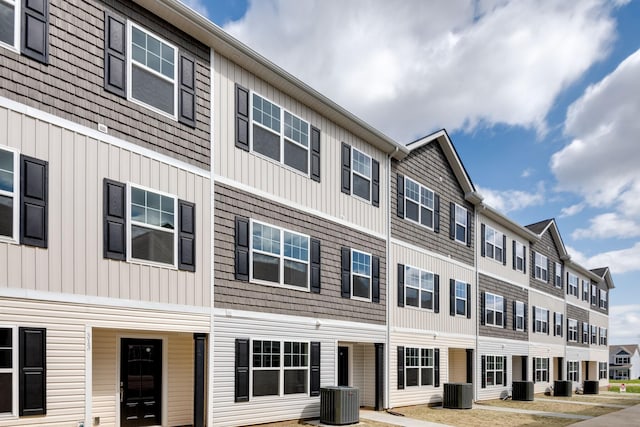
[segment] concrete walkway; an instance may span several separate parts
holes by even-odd
[[[627,408],[587,420],[572,424],[571,427],[591,427],[614,426],[627,426],[638,425],[638,421],[640,418],[640,405],[635,405]]]
[[[396,416],[383,411],[361,410],[360,413],[360,418],[380,422],[401,426],[412,427],[447,427],[447,425],[410,418],[402,416]]]
[[[536,415],[569,419],[584,420],[588,420],[594,417],[584,415],[564,413],[552,412],[539,411],[535,410],[530,410],[515,408],[500,407],[487,405],[478,404],[474,404],[472,409],[480,409],[496,411],[501,412],[507,412],[525,414]]]

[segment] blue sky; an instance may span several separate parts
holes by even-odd
[[[636,0],[542,0],[491,0],[432,2],[417,0],[259,0],[183,0],[238,39],[399,142],[406,143],[441,128],[446,128],[476,186],[487,202],[523,225],[555,217],[571,257],[589,268],[610,266],[616,288],[610,296],[611,312],[610,343],[640,343],[640,291],[640,145],[640,1]]]

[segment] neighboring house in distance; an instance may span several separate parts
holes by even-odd
[[[611,345],[609,348],[609,379],[621,380],[640,379],[640,346],[636,344],[629,345]]]

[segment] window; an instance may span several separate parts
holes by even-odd
[[[548,261],[547,257],[541,254],[536,252],[535,255],[535,278],[547,282],[548,280]]]
[[[467,297],[468,299],[467,290],[467,283],[455,280],[455,314],[463,316],[467,314]]]
[[[19,189],[20,175],[18,170],[18,153],[4,149],[0,149],[0,237],[6,237],[17,241],[19,232]]]
[[[20,2],[16,0],[0,0],[0,44],[18,50],[19,46],[20,34],[19,36],[20,23],[19,18],[20,14],[19,10],[20,6]]]
[[[534,312],[535,316],[535,321],[534,332],[544,333],[548,333],[548,318],[549,310],[542,308],[536,307]]]
[[[15,413],[15,399],[17,392],[17,355],[16,330],[13,328],[0,327],[0,414],[9,413]]]
[[[130,185],[130,231],[131,239],[130,244],[131,250],[129,251],[132,259],[165,264],[175,265],[177,246],[175,236],[175,225],[176,199],[172,196],[150,191]]]
[[[607,345],[607,328],[600,328],[599,343],[601,345]]]
[[[353,194],[370,202],[371,186],[371,165],[372,161],[371,157],[352,147],[352,180]]]
[[[485,229],[484,237],[485,245],[485,254],[487,257],[495,259],[496,261],[503,262],[504,258],[504,234],[499,232],[494,229],[490,227],[485,225],[484,229]]]
[[[405,374],[406,378],[405,382],[406,386],[430,386],[434,385],[434,349],[406,348],[405,351]]]
[[[598,344],[597,335],[597,328],[595,325],[591,325],[590,330],[591,339],[590,342],[592,344]]]
[[[251,278],[255,281],[305,289],[309,289],[309,237],[283,229],[258,222],[252,220],[251,245]]]
[[[455,240],[467,244],[467,231],[468,225],[467,221],[468,217],[466,209],[454,203],[455,209],[455,216],[454,220],[455,224]]]
[[[615,364],[618,365],[626,365],[630,363],[630,357],[628,353],[624,352],[621,352],[616,355],[615,360]]]
[[[412,306],[430,310],[434,310],[434,274],[432,273],[408,266],[405,266],[405,306]]]
[[[606,379],[608,370],[607,367],[607,362],[599,362],[599,379]]]
[[[286,110],[255,93],[252,93],[252,107],[251,111],[253,123],[252,130],[252,150],[299,171],[305,174],[309,173],[310,139],[310,124]]]
[[[589,293],[590,283],[586,280],[582,280],[582,300],[585,301],[589,301]]]
[[[582,325],[582,343],[589,343],[589,326],[587,322],[583,322]]]
[[[525,246],[521,243],[517,241],[515,241],[515,254],[514,252],[515,260],[515,268],[516,270],[524,272],[525,270]]]
[[[578,333],[577,320],[573,319],[568,319],[568,333],[567,340],[571,342],[577,342],[578,338]]]
[[[433,191],[425,187],[410,179],[405,177],[405,218],[420,224],[430,229],[434,229],[434,217],[435,195]]]
[[[555,264],[554,285],[555,286],[561,288],[562,286],[562,266],[561,264],[556,262]]]
[[[498,356],[487,355],[485,358],[485,381],[487,386],[504,385],[505,362],[505,358],[502,356]]]
[[[554,315],[554,319],[555,331],[554,335],[558,336],[562,336],[563,334],[563,317],[562,313],[555,312]]]
[[[568,294],[578,297],[578,287],[579,281],[578,277],[574,274],[569,272],[568,275]]]
[[[128,72],[128,98],[160,113],[167,115],[175,119],[177,115],[177,88],[176,79],[177,49],[163,40],[129,21],[130,58]]]
[[[567,364],[567,380],[575,382],[579,381],[578,380],[578,361],[568,361]]]
[[[534,372],[536,382],[549,382],[549,358],[534,358],[535,362],[535,374]]]
[[[252,351],[252,378],[253,382],[252,393],[253,397],[307,393],[308,389],[309,365],[309,344],[305,342],[285,341],[253,340]]]
[[[600,296],[599,303],[599,307],[605,309],[607,308],[607,291],[603,290],[600,290]]]
[[[351,261],[352,269],[351,267],[352,284],[351,288],[352,292],[352,297],[361,298],[369,300],[371,299],[371,255],[354,250],[351,250]]]
[[[488,325],[503,327],[505,319],[504,318],[504,297],[488,293],[485,293],[485,324]]]
[[[516,330],[521,331],[523,331],[525,327],[525,306],[524,302],[516,301],[515,306],[515,314],[514,312]]]

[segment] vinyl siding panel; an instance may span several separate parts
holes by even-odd
[[[510,392],[512,386],[514,366],[513,356],[526,356],[530,352],[527,343],[510,340],[494,340],[487,338],[481,338],[478,343],[478,347],[476,361],[477,368],[475,378],[478,385],[478,400],[496,399],[503,397]],[[481,359],[482,355],[507,356],[507,364],[506,368],[507,374],[507,379],[506,384],[502,385],[488,386],[484,389],[479,386],[482,384],[482,374]],[[529,376],[531,376],[531,366],[528,367]],[[518,369],[521,369],[521,364],[517,364]],[[531,359],[529,358],[527,363],[531,364]]]
[[[221,55],[216,54],[214,83],[215,103],[214,112],[216,145],[214,149],[214,169],[221,178],[233,181],[294,204],[303,209],[311,209],[359,226],[378,234],[386,233],[385,207],[388,202],[384,184],[388,180],[386,155],[344,129],[310,109],[301,102],[278,90]],[[315,182],[310,178],[279,163],[255,153],[244,151],[235,147],[235,115],[235,82],[255,92],[300,117],[321,130],[321,183]],[[369,203],[341,192],[341,145],[343,141],[380,162],[380,207],[374,207]]]
[[[482,306],[482,292],[488,292],[495,295],[502,296],[506,302],[506,308],[507,314],[505,318],[506,327],[483,324],[479,320],[479,335],[484,336],[488,336],[513,340],[522,340],[526,341],[528,338],[528,331],[531,327],[532,315],[528,300],[528,293],[526,288],[513,285],[480,273],[478,277],[479,283],[478,308]],[[513,308],[513,301],[523,302],[525,304],[527,329],[523,331],[518,331],[513,328],[515,314]],[[478,312],[480,320],[483,314],[479,308]],[[554,315],[551,315],[550,322],[552,321]]]
[[[529,294],[529,313],[528,320],[529,326],[528,330],[529,336],[529,340],[531,343],[554,344],[562,345],[566,344],[566,323],[567,315],[565,309],[565,305],[564,301],[548,296],[542,292],[531,291]],[[564,313],[563,337],[553,335],[553,329],[550,329],[548,335],[544,333],[534,333],[533,314],[534,307],[543,308],[549,310],[549,326],[553,326],[554,316],[554,312]]]
[[[558,376],[559,371],[558,366],[559,358],[562,358],[562,371],[563,379],[566,379],[567,371],[565,353],[565,347],[562,345],[547,344],[543,345],[535,345],[531,344],[529,348],[529,356],[528,361],[529,365],[528,370],[532,380],[533,370],[533,358],[549,358],[549,382],[538,382],[534,383],[534,393],[541,393],[546,391],[553,385],[553,381],[559,379]]]
[[[563,264],[560,259],[560,253],[551,234],[550,228],[541,236],[540,241],[531,245],[527,253],[528,258],[527,262],[529,266],[528,273],[531,288],[564,299],[566,294],[566,270],[563,279],[563,287],[556,287],[554,284],[554,266],[556,262]],[[534,252],[540,253],[548,258],[548,273],[549,279],[548,283],[533,277],[530,270],[535,267],[535,263]]]
[[[591,293],[591,280],[580,274],[577,271],[566,265],[565,266],[565,277],[563,278],[565,285],[565,295],[567,302],[573,305],[578,306],[586,310],[588,310],[592,307],[590,303]],[[578,277],[578,296],[567,294],[568,279],[567,278],[567,272],[570,272]],[[586,279],[589,284],[589,298],[587,301],[583,301],[582,296],[582,280]]]
[[[208,306],[211,282],[208,261],[211,257],[211,246],[208,238],[211,227],[210,206],[210,183],[207,178],[110,144],[4,108],[0,108],[0,125],[11,123],[0,134],[0,145],[17,149],[23,154],[49,161],[49,240],[47,249],[43,249],[0,242],[0,288],[6,287],[76,295],[94,296],[196,306]],[[196,203],[196,273],[191,273],[167,268],[103,259],[103,181],[105,177],[123,182],[128,181]]]

